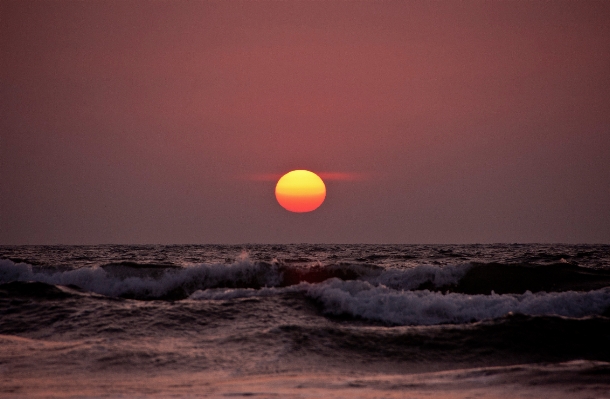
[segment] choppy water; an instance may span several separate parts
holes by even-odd
[[[227,395],[269,397],[458,397],[610,397],[610,245],[393,245],[253,245],[243,246],[0,246],[0,396],[13,397],[222,397]]]

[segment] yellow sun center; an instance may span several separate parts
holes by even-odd
[[[309,212],[318,208],[324,201],[326,194],[326,188],[324,183],[321,178],[314,173],[306,170],[294,170],[282,176],[276,186],[275,192],[276,198],[279,204],[286,209],[292,212]]]

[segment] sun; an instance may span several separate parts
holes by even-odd
[[[320,177],[314,173],[306,170],[294,170],[282,176],[279,180],[275,189],[275,193],[278,203],[288,211],[301,213],[315,210],[324,202],[326,195],[326,188],[324,183]]]

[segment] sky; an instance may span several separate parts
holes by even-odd
[[[417,243],[610,243],[610,1],[246,1],[1,1],[0,11],[0,244]],[[318,210],[301,215],[286,211],[275,201],[274,188],[279,176],[297,168],[320,173],[327,186],[326,200]]]

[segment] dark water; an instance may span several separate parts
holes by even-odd
[[[0,395],[9,397],[220,397],[245,395],[259,397],[485,397],[610,397],[610,245],[447,245],[443,246],[313,245],[254,245],[244,246],[0,246]]]

